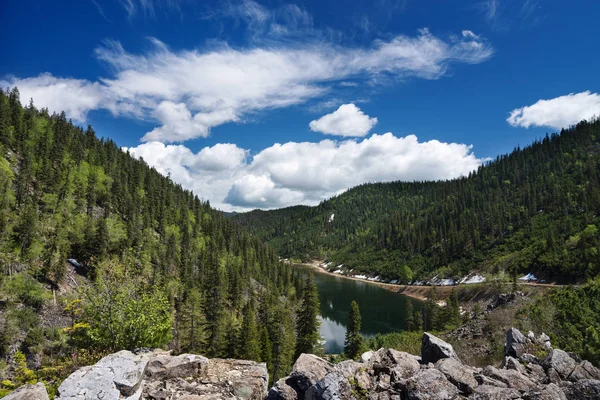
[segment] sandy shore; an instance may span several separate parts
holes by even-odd
[[[403,285],[380,282],[372,281],[367,280],[330,272],[321,266],[321,261],[314,260],[310,263],[295,264],[310,267],[318,272],[345,279],[353,280],[367,283],[377,285],[387,290],[421,300],[426,300],[428,294],[433,286],[425,285],[421,286],[415,285]],[[437,293],[440,300],[447,298],[455,286],[436,286]],[[553,287],[560,287],[565,286],[552,283],[543,284],[523,282],[519,282],[519,285],[536,286],[552,288]]]
[[[433,286],[419,286],[401,285],[367,280],[339,274],[335,274],[326,270],[326,269],[320,266],[321,262],[316,260],[309,263],[296,264],[309,267],[321,273],[341,278],[358,281],[379,286],[387,290],[421,300],[425,300],[429,291]],[[437,286],[438,294],[439,298],[444,298],[448,296],[452,288],[453,287]]]

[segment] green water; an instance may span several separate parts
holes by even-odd
[[[378,333],[387,333],[405,330],[405,313],[407,302],[411,302],[414,308],[418,310],[422,308],[422,302],[403,295],[392,292],[370,283],[347,279],[317,272],[308,267],[299,267],[306,273],[313,274],[319,292],[320,302],[321,325],[320,330],[322,337],[326,340],[324,345],[326,353],[339,353],[343,350],[343,346],[350,304],[352,300],[357,301],[361,312],[362,320],[361,334],[370,337]]]

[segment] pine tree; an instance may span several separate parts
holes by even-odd
[[[255,307],[253,298],[245,306],[243,312],[243,320],[240,333],[240,350],[239,357],[248,360],[255,360],[257,361],[261,359],[260,339],[257,325],[254,310]]]
[[[461,319],[460,306],[457,291],[453,288],[447,302],[446,311],[446,322],[450,324],[455,327],[460,325]]]
[[[198,288],[187,292],[185,300],[180,309],[178,334],[180,346],[182,352],[197,353],[205,353],[207,343],[206,320],[204,312],[204,299]]]
[[[306,281],[303,288],[303,294],[302,303],[298,312],[297,325],[297,339],[295,357],[297,358],[301,353],[318,354],[322,353],[320,346],[321,337],[319,331],[319,323],[318,318],[320,306],[317,288],[312,274],[308,274]]]
[[[423,319],[424,330],[435,330],[439,329],[440,324],[439,311],[438,298],[436,286],[433,286],[430,290],[428,294],[424,310],[424,314]]]
[[[364,339],[360,333],[361,323],[361,314],[357,302],[353,300],[351,304],[345,338],[344,349],[344,355],[351,359],[355,359],[360,355],[364,348]]]

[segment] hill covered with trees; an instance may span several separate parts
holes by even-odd
[[[583,121],[571,128],[545,137],[524,148],[516,148],[511,154],[499,156],[465,177],[447,181],[429,182],[403,182],[364,184],[312,207],[300,206],[270,211],[257,210],[232,217],[255,236],[268,242],[283,257],[307,260],[318,258],[330,260],[333,266],[343,264],[354,272],[367,273],[404,282],[438,275],[442,277],[461,277],[473,270],[488,272],[506,271],[512,274],[534,272],[538,277],[574,281],[583,281],[600,273],[600,258],[598,254],[600,242],[600,120],[589,122]]]
[[[18,89],[0,91],[0,301],[0,377],[13,379],[16,385],[39,379],[49,382],[58,381],[73,368],[88,363],[106,352],[124,348],[168,346],[178,352],[194,352],[213,357],[236,357],[266,362],[272,378],[284,376],[292,365],[297,336],[304,350],[317,345],[313,329],[301,324],[316,324],[316,315],[305,312],[296,325],[296,313],[301,311],[303,293],[310,293],[300,276],[279,260],[272,248],[248,234],[238,225],[211,208],[209,204],[122,150],[111,140],[98,139],[90,126],[83,129],[71,123],[63,113],[51,115],[44,109],[20,105]],[[78,284],[68,271],[74,268],[83,281]]]

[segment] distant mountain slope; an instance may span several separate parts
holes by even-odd
[[[282,256],[305,259],[325,257],[337,265],[342,263],[360,272],[378,274],[385,278],[406,281],[438,274],[448,277],[463,275],[473,269],[492,271],[504,270],[512,273],[533,272],[540,276],[572,280],[583,280],[599,273],[600,179],[599,163],[600,121],[582,122],[572,128],[544,138],[523,149],[516,148],[511,154],[501,156],[465,177],[448,181],[408,183],[404,182],[364,184],[313,207],[293,207],[271,211],[254,211],[232,217],[254,235],[270,243]]]

